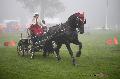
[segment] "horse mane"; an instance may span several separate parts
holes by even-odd
[[[74,14],[72,15],[68,18],[67,22],[71,28],[76,29],[76,20],[77,16]]]
[[[48,35],[54,34],[54,32],[58,32],[57,33],[61,32],[61,30],[64,30],[66,28],[70,28],[72,30],[76,30],[76,20],[77,16],[74,14],[72,15],[71,15],[65,23],[63,23],[57,24],[49,28],[48,33],[49,31]]]

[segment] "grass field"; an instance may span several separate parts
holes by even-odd
[[[83,45],[82,54],[80,58],[76,58],[78,66],[73,66],[71,63],[71,59],[65,46],[63,45],[60,51],[60,54],[62,58],[61,62],[58,63],[54,55],[50,55],[50,56],[46,58],[42,57],[42,53],[41,52],[37,52],[35,55],[35,59],[30,59],[30,56],[26,56],[24,57],[18,56],[16,51],[16,47],[7,47],[1,46],[0,49],[0,79],[120,79],[120,33],[116,32],[104,31],[100,31],[102,32],[92,32],[87,34],[79,35],[79,39],[82,41]],[[118,37],[119,44],[117,45],[112,45],[110,46],[105,44],[105,41],[110,38],[114,39],[114,35]],[[2,42],[8,40],[19,40],[18,36],[12,36],[14,37],[8,36],[9,37],[8,39],[2,38],[0,38],[0,42]],[[74,45],[72,45],[73,50],[75,53],[78,49],[78,47]]]

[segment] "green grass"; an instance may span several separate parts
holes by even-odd
[[[5,46],[0,47],[0,79],[120,79],[120,37],[120,33],[114,32],[107,32],[104,31],[100,32],[93,32],[89,34],[79,35],[79,40],[82,41],[83,45],[82,54],[80,58],[76,58],[77,62],[78,65],[74,67],[71,63],[71,59],[69,54],[64,44],[60,50],[60,54],[62,58],[62,60],[58,63],[54,55],[50,55],[50,56],[46,58],[42,57],[42,52],[37,52],[35,55],[35,59],[30,59],[30,56],[26,56],[24,57],[18,56],[16,51],[16,47],[3,47]],[[115,46],[116,45],[109,46],[105,44],[105,40],[106,40],[109,38],[114,38],[114,36],[118,36],[119,40],[119,45]],[[0,41],[12,40],[14,39],[17,41],[19,38],[16,36],[14,36],[14,37],[6,39],[4,38],[0,39]],[[78,51],[78,47],[74,45],[71,46],[74,52]]]

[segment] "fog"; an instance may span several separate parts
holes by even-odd
[[[69,16],[79,11],[83,11],[85,12],[85,16],[87,20],[87,22],[86,26],[104,26],[105,24],[106,9],[108,12],[107,11],[108,20],[108,24],[109,26],[120,25],[120,11],[119,7],[120,3],[120,0],[108,0],[108,9],[107,6],[107,0],[59,0],[62,4],[63,2],[64,8],[65,6],[65,11],[63,11],[59,13],[57,13],[54,17],[60,18],[61,22],[65,22]],[[29,20],[32,20],[29,18],[32,18],[33,14],[33,13],[28,10],[28,9],[24,7],[22,3],[21,3],[17,0],[0,0],[0,23],[2,23],[5,21],[3,20],[12,19],[19,20],[22,22],[20,23],[25,23]]]

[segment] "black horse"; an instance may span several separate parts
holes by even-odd
[[[85,17],[78,16],[80,15],[80,13],[76,13],[72,15],[71,15],[65,23],[54,26],[49,28],[48,33],[47,31],[47,35],[49,39],[47,39],[47,41],[44,47],[44,57],[46,54],[46,52],[48,52],[52,50],[53,49],[54,49],[54,52],[55,50],[57,57],[56,55],[58,62],[61,58],[59,54],[59,49],[61,48],[62,44],[65,44],[67,48],[72,59],[72,62],[74,66],[75,64],[75,57],[73,56],[73,52],[70,46],[70,42],[71,43],[78,45],[79,45],[79,49],[77,53],[76,52],[76,57],[80,57],[81,54],[82,44],[78,39],[78,33],[79,31],[81,35],[82,34],[84,33],[84,24],[86,24],[86,18],[85,20],[81,20]],[[53,42],[52,44],[53,40],[56,45],[56,48],[53,48],[53,45],[52,46]]]

